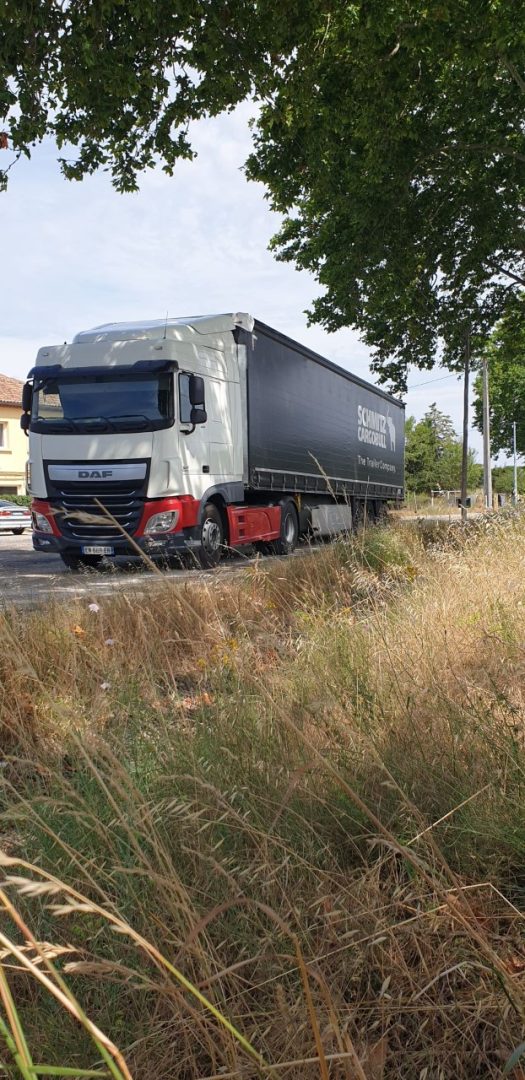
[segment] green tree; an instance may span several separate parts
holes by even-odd
[[[65,152],[59,160],[65,176],[77,180],[101,167],[110,172],[116,189],[127,192],[137,187],[137,173],[159,162],[170,175],[178,158],[192,157],[189,127],[191,121],[228,110],[252,94],[256,84],[261,92],[272,70],[277,71],[281,54],[289,55],[309,25],[308,12],[312,0],[287,0],[286,7],[264,0],[254,4],[246,0],[48,0],[4,0],[0,5],[0,119],[12,152],[29,156],[33,146],[49,134]],[[6,186],[8,165],[0,177]]]
[[[417,493],[428,492],[433,489],[455,490],[460,488],[462,460],[462,444],[457,438],[450,416],[442,414],[433,403],[421,421],[417,422],[412,416],[408,418],[406,424],[405,467],[407,488]],[[474,451],[469,450],[467,481],[469,488],[474,489],[480,485],[482,478],[482,468],[476,461]]]
[[[516,421],[517,449],[519,454],[525,454],[525,294],[514,299],[505,317],[498,323],[485,348],[485,354],[488,362],[489,378],[492,450],[494,454],[501,452],[513,453],[513,422]],[[476,426],[482,431],[482,392],[481,379],[477,378],[475,386],[474,413]]]
[[[503,493],[509,495],[513,493],[514,477],[514,473],[513,466],[504,466],[502,467],[496,467],[492,469],[493,489],[495,493]],[[525,472],[523,468],[518,468],[517,472],[518,486],[518,493],[521,495],[525,494]]]
[[[438,459],[442,457],[447,446],[456,439],[456,434],[451,417],[445,414],[438,409],[436,403],[432,403],[424,416],[424,422],[430,430],[435,448],[435,454]]]
[[[523,61],[525,0],[376,0],[287,0],[286,5],[270,0],[101,0],[4,0],[0,16],[0,116],[14,154],[30,154],[32,145],[51,134],[65,153],[61,160],[65,176],[78,179],[100,167],[108,169],[118,190],[134,189],[139,171],[158,162],[170,174],[178,158],[193,155],[188,130],[191,121],[229,109],[250,95],[262,104],[248,174],[266,185],[272,206],[285,217],[273,247],[279,256],[315,273],[324,292],[312,306],[311,318],[330,329],[355,326],[372,349],[379,378],[403,389],[409,364],[431,368],[440,342],[445,363],[458,364],[468,335],[485,337],[506,309],[512,290],[525,283],[525,232],[522,213],[525,178],[524,92]]]
[[[435,453],[435,446],[430,427],[421,420],[418,424],[414,417],[408,417],[405,426],[405,476],[407,489],[416,493],[427,492],[436,485],[434,477],[436,460]]]
[[[348,324],[357,328],[374,351],[374,365],[381,379],[403,389],[408,365],[432,367],[441,340],[445,362],[456,366],[464,350],[467,334],[484,337],[504,310],[510,290],[525,282],[525,236],[522,211],[525,184],[524,79],[521,72],[524,40],[524,4],[499,0],[397,0],[328,4],[314,35],[298,44],[262,113],[255,135],[255,151],[249,162],[249,174],[267,185],[272,206],[286,217],[272,244],[279,257],[316,274],[324,292],[312,307],[311,317],[331,330]]]
[[[445,490],[459,490],[461,486],[462,462],[462,444],[460,440],[455,439],[446,445],[444,452],[439,462],[437,473],[439,480],[439,486]],[[483,484],[483,467],[476,460],[475,450],[470,449],[468,453],[467,478],[467,488],[474,491]]]

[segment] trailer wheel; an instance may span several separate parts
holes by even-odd
[[[281,509],[281,533],[279,539],[272,542],[271,549],[274,554],[281,555],[286,555],[291,554],[297,545],[299,532],[299,524],[297,510],[294,502],[291,499],[283,502]]]
[[[224,527],[219,510],[213,503],[209,503],[205,506],[201,529],[201,546],[198,552],[198,559],[203,568],[208,569],[217,566],[221,559],[224,548]]]

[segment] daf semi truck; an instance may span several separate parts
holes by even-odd
[[[351,529],[365,514],[376,519],[387,504],[404,498],[404,404],[246,313],[104,325],[76,335],[72,343],[41,348],[24,388],[22,426],[29,437],[28,490],[32,498],[33,544],[36,551],[58,553],[68,567],[97,566],[101,560],[145,552],[151,559],[167,560],[191,551],[204,567],[215,566],[226,549],[255,544],[260,551],[291,553],[302,533],[328,537]]]

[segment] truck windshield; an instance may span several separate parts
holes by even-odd
[[[96,375],[63,378],[57,377],[39,380],[34,388],[31,427],[33,431],[54,433],[157,430],[171,426],[174,420],[173,405],[173,379],[171,373],[149,374],[128,377],[111,373]]]

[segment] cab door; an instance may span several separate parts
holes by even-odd
[[[183,476],[192,477],[198,475],[206,478],[210,472],[208,420],[196,424],[193,430],[192,414],[195,407],[191,402],[190,393],[190,382],[193,373],[186,371],[179,371],[176,383],[176,396],[177,424],[179,432],[181,461]],[[187,486],[187,492],[198,496],[198,492],[194,490],[196,485],[195,481]],[[206,407],[207,378],[204,378],[204,412]]]
[[[229,385],[227,381],[219,378],[212,377],[206,379],[206,410],[208,418],[210,469],[211,473],[218,481],[233,477],[233,437],[231,427],[231,412],[229,396]]]

